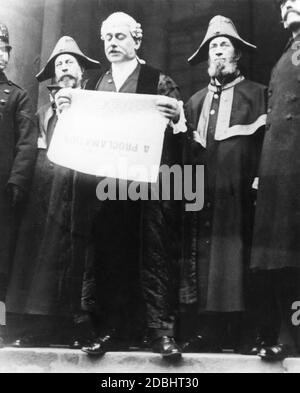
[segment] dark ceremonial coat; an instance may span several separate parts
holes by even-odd
[[[29,185],[36,156],[36,145],[37,133],[33,123],[34,113],[27,92],[8,80],[4,73],[0,72],[0,237],[1,241],[0,252],[0,285],[3,291],[4,281],[6,280],[12,256],[12,247],[14,242],[15,222],[15,212],[11,209],[10,202],[7,195],[7,187],[8,183],[15,184],[27,192]]]
[[[242,312],[245,307],[245,287],[246,273],[249,267],[254,209],[254,192],[251,187],[257,174],[266,116],[266,87],[243,79],[234,88],[229,128],[224,131],[222,140],[216,140],[216,130],[217,120],[220,109],[220,98],[223,92],[220,88],[214,95],[208,114],[207,144],[206,148],[194,140],[193,132],[197,129],[203,106],[209,90],[205,89],[194,95],[186,106],[189,134],[185,154],[185,164],[205,166],[205,205],[202,211],[185,213],[184,226],[184,250],[182,270],[181,303],[185,305],[197,303],[199,312]]]
[[[39,132],[38,153],[33,180],[20,228],[14,260],[14,266],[7,296],[7,307],[9,312],[21,314],[50,315],[69,315],[72,311],[70,304],[70,288],[73,274],[71,252],[71,210],[73,179],[73,171],[56,165],[49,161],[47,153],[57,121],[57,116],[52,106],[48,104],[39,110],[36,117]]]
[[[96,249],[95,264],[99,310],[103,317],[102,324],[114,328],[118,327],[131,332],[140,323],[141,315],[141,281],[147,305],[148,323],[149,327],[167,329],[172,328],[174,323],[174,309],[173,304],[177,302],[177,294],[174,283],[178,263],[180,232],[179,217],[179,206],[171,202],[151,202],[113,201],[99,202],[96,198],[96,187],[100,180],[94,177],[78,174],[75,189],[75,205],[77,210],[74,216],[78,218],[74,232],[82,238],[83,246],[81,250],[85,250],[94,244]],[[177,86],[169,77],[146,65],[139,65],[121,88],[120,93],[159,94],[177,98],[181,97]],[[171,165],[181,161],[181,135],[173,135],[172,129],[167,129],[165,137],[162,163]],[[112,78],[111,70],[87,84],[87,89],[112,92],[117,92]],[[80,249],[76,254],[80,257]],[[92,232],[94,237],[89,237]]]
[[[252,269],[269,270],[288,268],[300,268],[300,153],[300,66],[297,52],[299,45],[293,45],[299,41],[300,35],[295,40],[291,40],[281,58],[274,69],[269,88],[269,105],[267,125],[267,131],[264,143],[260,171],[260,183],[258,197],[252,260]]]

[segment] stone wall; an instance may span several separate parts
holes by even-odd
[[[11,62],[7,71],[8,77],[29,91],[35,104],[37,100],[37,93],[38,85],[35,79],[35,76],[39,69],[40,65],[40,56],[42,45],[43,17],[44,9],[44,0],[1,0],[0,15],[0,20],[8,26],[10,33],[10,39],[13,49],[11,53]]]

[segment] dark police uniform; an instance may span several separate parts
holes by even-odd
[[[260,173],[260,186],[258,199],[252,264],[252,268],[260,270],[274,270],[288,268],[300,268],[300,197],[299,193],[300,187],[300,157],[299,153],[300,143],[300,65],[294,64],[293,59],[296,52],[293,46],[294,40],[292,40],[283,55],[274,69],[269,89],[269,104],[266,136],[263,149]],[[295,40],[299,40],[299,35]]]
[[[1,240],[0,255],[0,301],[4,300],[6,289],[5,290],[12,254],[15,229],[15,211],[11,206],[11,202],[8,192],[8,185],[14,185],[24,192],[28,189],[36,156],[36,149],[37,133],[33,122],[34,112],[27,92],[12,82],[8,80],[4,73],[0,72],[0,77],[0,236]]]

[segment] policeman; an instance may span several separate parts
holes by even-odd
[[[0,22],[0,236],[1,240],[0,255],[0,345],[3,346],[4,340],[5,312],[5,301],[8,278],[13,249],[14,239],[16,235],[16,223],[20,210],[20,205],[29,186],[36,154],[36,148],[37,134],[33,119],[34,113],[27,92],[12,82],[8,80],[4,72],[9,62],[11,50],[9,43],[9,35],[7,27]]]

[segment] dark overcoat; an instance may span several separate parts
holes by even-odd
[[[37,132],[33,122],[34,114],[32,106],[27,92],[8,80],[4,73],[0,73],[0,236],[1,240],[0,251],[0,276],[7,277],[11,259],[15,230],[15,212],[11,209],[10,202],[7,195],[7,184],[15,184],[27,192],[31,178],[36,156],[36,148]]]
[[[57,117],[50,104],[39,109],[36,117],[39,133],[39,148],[28,200],[23,213],[16,248],[12,273],[7,296],[7,308],[9,312],[23,314],[50,315],[72,315],[72,308],[70,304],[70,287],[72,279],[71,238],[71,211],[73,176],[73,171],[54,164],[47,158],[47,150],[57,122]]]
[[[294,40],[292,40],[287,47],[283,55],[274,69],[269,88],[269,105],[266,137],[264,143],[260,173],[260,179],[252,259],[252,268],[262,270],[269,270],[294,267],[300,267],[300,156],[300,70],[299,59],[296,51],[299,46],[294,46]],[[295,40],[299,40],[299,36]]]

